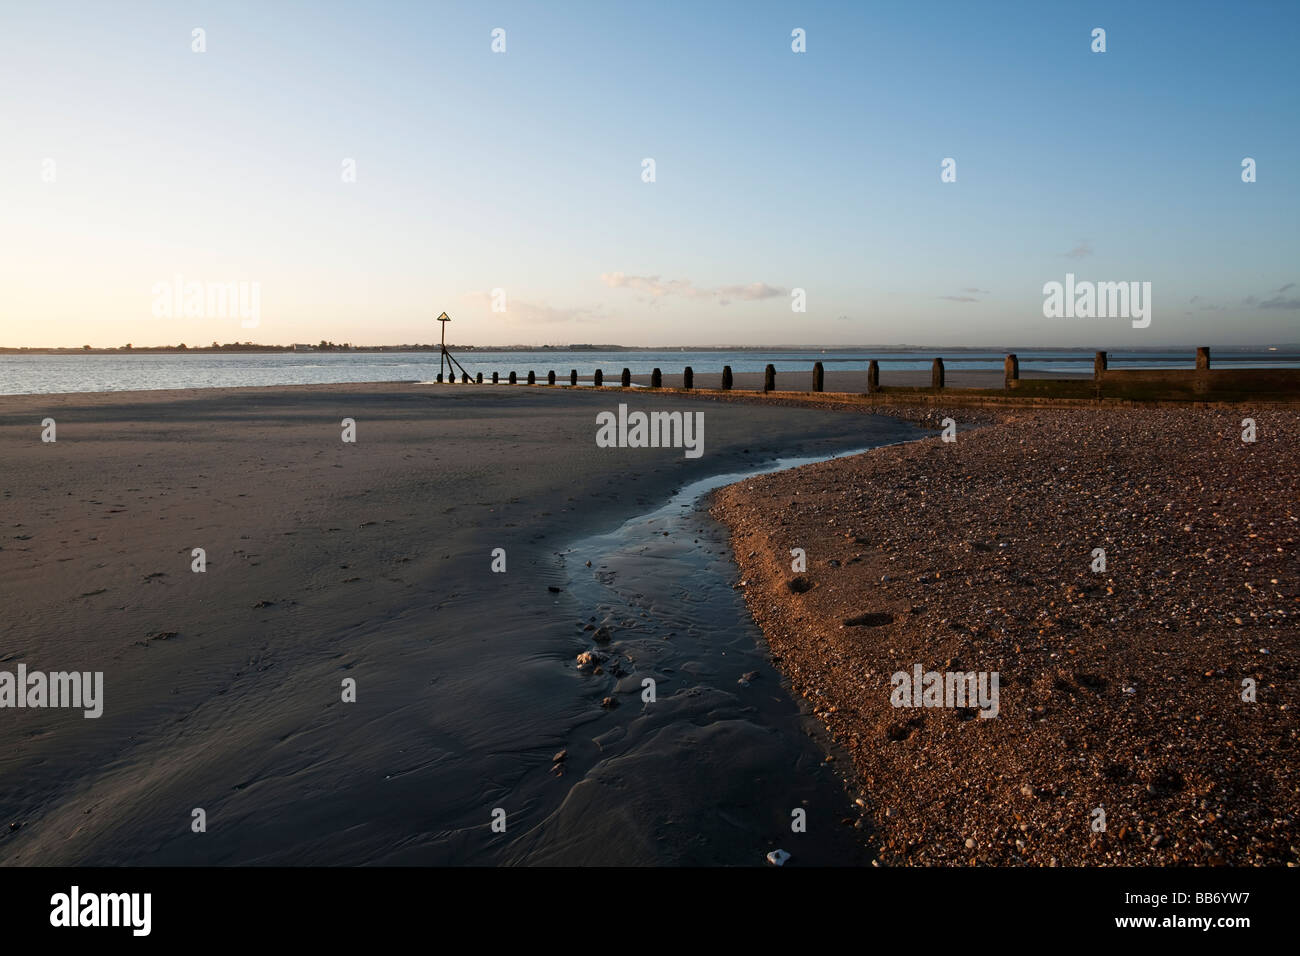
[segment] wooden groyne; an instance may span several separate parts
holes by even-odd
[[[858,396],[882,404],[943,400],[995,404],[1045,404],[1059,401],[1071,404],[1102,400],[1179,402],[1300,401],[1300,368],[1213,368],[1209,347],[1199,347],[1186,368],[1112,368],[1106,351],[1095,352],[1092,376],[1038,378],[1022,376],[1019,359],[1015,352],[1005,355],[1001,387],[949,387],[944,358],[936,356],[932,361],[929,386],[882,384],[879,360],[870,360],[865,373],[865,392],[827,392],[824,364],[814,361],[806,388],[799,387],[791,372],[778,373],[773,363],[765,366],[760,384],[747,392],[775,397],[812,396]],[[594,370],[591,387],[703,393],[736,392],[731,366],[722,367],[719,388],[697,388],[695,370],[688,365],[683,371],[680,386],[664,388],[661,368],[652,369],[648,386],[634,385],[630,368],[623,367],[616,386],[606,386],[602,369]],[[563,388],[579,388],[578,370],[572,369]],[[557,387],[556,371],[547,370],[544,387]],[[527,371],[527,384],[538,386],[537,372]],[[517,371],[508,372],[508,384],[517,385]],[[500,372],[491,373],[491,384],[500,383]],[[475,381],[482,384],[484,375],[479,372]],[[454,374],[446,380],[455,383]]]

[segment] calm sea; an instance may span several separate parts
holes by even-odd
[[[394,381],[432,381],[438,373],[439,357],[436,352],[334,353],[306,352],[298,353],[0,355],[0,394],[22,394]],[[513,370],[523,379],[533,369],[541,380],[551,368],[564,380],[572,368],[588,383],[595,369],[602,369],[608,379],[627,367],[636,375],[647,375],[657,366],[666,374],[679,374],[688,364],[699,374],[714,373],[729,364],[735,373],[760,372],[771,362],[779,372],[810,369],[813,361],[822,361],[828,370],[863,371],[872,358],[880,361],[884,370],[926,370],[936,355],[943,356],[948,370],[1002,370],[1005,352],[881,352],[844,350],[744,352],[674,350],[626,352],[567,351],[558,349],[535,352],[458,351],[454,353],[470,374],[500,372],[503,379]],[[1092,372],[1092,352],[1026,350],[1018,352],[1022,372],[1057,371]],[[1292,352],[1252,352],[1219,350],[1211,353],[1216,367],[1300,367],[1300,355]],[[1110,367],[1192,367],[1195,350],[1175,352],[1110,353]]]

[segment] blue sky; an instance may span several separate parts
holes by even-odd
[[[473,343],[1074,345],[1114,347],[1300,342],[1300,132],[1300,3],[290,3],[10,3],[0,15],[0,345],[332,341],[368,344],[437,340],[434,315],[451,313],[450,339]],[[1042,286],[1070,272],[1083,280],[1152,282],[1153,322],[1143,330],[1122,319],[1045,319]],[[261,315],[253,329],[228,316],[156,317],[157,283],[258,283]],[[1241,182],[1241,159],[1256,159],[1258,182]],[[957,182],[939,181],[944,157],[957,160]],[[1107,52],[1090,51],[1092,28],[1106,29]],[[793,28],[806,30],[807,53],[791,52]],[[506,30],[506,53],[492,53],[492,29]],[[206,30],[206,53],[191,51],[193,28]],[[806,290],[807,312],[791,311],[793,289]],[[356,160],[356,182],[341,181],[343,159]],[[643,158],[655,159],[656,182],[642,182]],[[492,289],[504,290],[505,312],[492,312]]]

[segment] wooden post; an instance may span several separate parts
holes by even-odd
[[[492,374],[492,384],[499,384],[499,373],[495,371]]]
[[[662,388],[662,376],[660,368],[653,368],[651,376],[651,388]]]
[[[824,370],[823,365],[820,361],[815,363],[813,368],[812,387],[812,392],[822,392],[824,389]]]
[[[477,373],[476,380],[476,384],[483,384],[483,374],[481,371]]]
[[[1097,351],[1094,360],[1094,380],[1098,382],[1102,380],[1108,365],[1107,354],[1105,351]]]
[[[1196,369],[1199,371],[1208,371],[1210,368],[1210,347],[1198,347],[1196,351]]]
[[[468,384],[470,381],[469,376],[467,372],[462,372],[462,384]]]
[[[1013,353],[1007,355],[1004,364],[1004,388],[1009,389],[1013,388],[1019,379],[1019,374],[1018,357]]]
[[[775,368],[773,364],[768,364],[765,369],[763,392],[775,391]]]
[[[935,358],[932,365],[932,380],[931,387],[935,389],[944,389],[945,374],[944,365],[942,358]]]
[[[728,365],[724,367],[722,372],[721,387],[722,390],[731,390],[733,386],[733,376],[731,367]]]
[[[553,369],[548,372],[548,385],[554,386],[556,381],[556,375]]]
[[[684,370],[683,381],[683,387],[685,390],[689,390],[693,389],[693,371],[691,367],[687,366]]]
[[[578,382],[578,374],[575,368],[574,370],[571,370],[570,377],[570,384],[572,387],[576,387]]]
[[[536,385],[536,378],[534,370],[529,370],[527,378],[527,384],[532,385]]]
[[[603,387],[603,373],[601,369],[596,369],[593,378],[594,387]]]
[[[867,393],[872,394],[880,391],[879,376],[879,365],[877,360],[870,360],[867,375]]]
[[[443,374],[444,373],[440,372],[437,377],[437,382],[442,384],[443,380]]]
[[[622,371],[621,380],[621,387],[626,388],[630,387],[631,383],[631,374],[629,369],[625,367]]]
[[[513,385],[517,384],[517,376],[515,371],[511,371],[509,374],[509,384]]]

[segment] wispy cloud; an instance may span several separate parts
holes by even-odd
[[[600,318],[595,310],[584,308],[560,308],[513,298],[507,295],[505,312],[491,314],[501,317],[508,325],[535,325],[590,321]],[[490,312],[493,302],[492,294],[479,291],[464,294],[461,298],[467,305],[480,307]]]
[[[991,294],[988,290],[983,290],[976,287],[967,287],[960,290],[964,294],[958,295],[942,295],[936,297],[942,300],[963,303],[970,303],[982,301],[977,297]]]
[[[1293,296],[1288,298],[1283,294],[1296,287],[1295,282],[1289,282],[1271,292],[1266,299],[1252,294],[1241,301],[1243,305],[1270,310],[1300,310],[1300,298]]]
[[[724,306],[734,300],[745,301],[755,301],[788,295],[788,290],[762,282],[755,282],[744,285],[732,285],[711,289],[696,286],[692,280],[683,279],[663,280],[659,275],[647,276],[628,275],[622,272],[602,273],[601,278],[608,287],[626,289],[643,293],[657,299],[675,295],[687,298],[710,299]]]
[[[1078,259],[1090,257],[1094,253],[1089,240],[1085,239],[1079,241],[1073,249],[1063,254],[1064,257]]]
[[[719,296],[719,304],[727,305],[729,300],[734,299],[745,301],[753,301],[779,297],[787,295],[787,290],[760,282],[755,282],[742,286],[732,285],[713,290],[712,294]]]
[[[1300,297],[1293,297],[1287,298],[1279,295],[1267,300],[1262,301],[1258,303],[1258,308],[1263,309],[1300,310]]]

